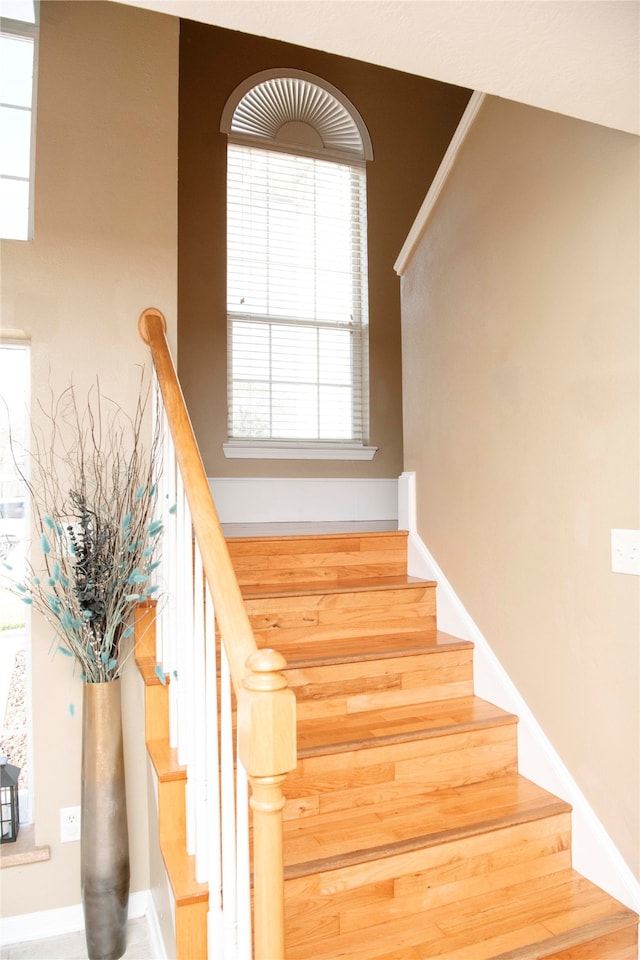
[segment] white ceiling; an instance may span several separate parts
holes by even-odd
[[[116,0],[170,14],[293,43],[472,88],[636,134],[640,133],[640,91],[639,42],[640,2],[636,0]]]

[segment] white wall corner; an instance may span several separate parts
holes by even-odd
[[[398,479],[398,529],[403,530],[411,531],[415,530],[416,519],[415,484],[415,473],[411,472],[403,472]]]
[[[576,870],[636,912],[640,912],[640,885],[568,770],[536,720],[532,712],[495,655],[486,639],[464,607],[447,578],[417,532],[415,473],[407,472],[401,475],[398,488],[399,496],[399,528],[409,530],[408,555],[408,570],[411,575],[437,581],[437,617],[439,629],[474,643],[474,686],[476,695],[519,717],[518,732],[519,770],[523,775],[572,805],[572,842],[573,864]]]

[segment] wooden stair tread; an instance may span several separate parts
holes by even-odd
[[[157,664],[154,658],[146,656],[136,657],[136,664],[145,685],[146,686],[160,685],[164,686],[168,685],[170,679],[168,675],[164,673],[164,680],[160,675]]]
[[[564,960],[633,960],[637,959],[637,917],[622,904],[622,910],[596,920],[569,928],[560,933],[555,934],[538,944],[529,944],[503,953],[491,960],[542,960],[542,958]],[[615,934],[624,934],[620,938]]]
[[[288,668],[300,669],[304,667],[373,660],[377,659],[406,657],[424,653],[428,654],[451,650],[473,649],[473,643],[439,631],[434,635],[428,631],[421,633],[404,633],[400,630],[394,634],[358,637],[340,640],[322,639],[312,642],[290,641],[278,645],[278,651],[286,658]]]
[[[456,699],[434,701],[397,707],[391,707],[331,717],[312,718],[300,720],[297,725],[299,758],[334,753],[380,745],[439,736],[517,722],[517,717],[475,696],[469,696]]]
[[[434,904],[409,916],[391,918],[368,926],[366,932],[360,929],[287,948],[287,960],[357,960],[536,960],[553,957],[572,947],[587,944],[614,931],[628,929],[631,935],[637,918],[634,913],[571,869],[545,875],[495,891],[491,890],[465,899],[439,905]]]
[[[402,575],[371,577],[317,580],[288,583],[274,583],[263,586],[251,585],[240,586],[244,600],[303,596],[345,593],[360,593],[392,590],[400,588],[417,589],[436,586],[436,582],[422,579],[403,574]]]
[[[366,544],[372,541],[398,541],[406,545],[408,530],[390,530],[320,533],[286,534],[270,534],[251,536],[229,536],[225,538],[231,549],[244,546],[251,554],[257,551],[270,554],[276,549],[280,551],[284,548],[288,552],[304,552],[309,550],[311,544],[314,550],[321,549],[333,552],[339,549],[351,551],[359,540]]]
[[[208,883],[197,883],[195,872],[195,857],[187,854],[184,843],[177,841],[162,845],[162,854],[177,906],[183,906],[208,901]]]
[[[147,740],[147,749],[159,782],[167,782],[171,780],[186,780],[186,767],[180,764],[178,760],[177,750],[170,747],[168,740],[164,739]]]
[[[370,803],[365,788],[359,792],[359,804],[354,807],[286,821],[284,825],[286,878],[295,877],[389,856],[412,850],[449,842],[546,817],[570,813],[570,805],[521,776],[515,774],[451,788],[433,791],[425,788],[408,795],[408,783],[395,783],[388,786],[389,799],[381,801],[378,787],[370,788]]]

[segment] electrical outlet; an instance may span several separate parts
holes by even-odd
[[[640,575],[640,531],[629,529],[611,529],[611,536],[612,572]]]
[[[80,806],[60,808],[60,842],[70,842],[80,840],[81,810]]]

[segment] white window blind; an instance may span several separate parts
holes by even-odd
[[[363,443],[366,431],[366,349],[367,293],[365,166],[229,143],[228,150],[227,212],[228,222],[228,374],[229,436],[234,439],[337,441]]]

